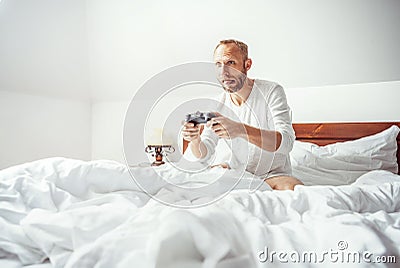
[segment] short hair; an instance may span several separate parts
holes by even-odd
[[[241,52],[242,56],[243,56],[243,60],[247,60],[248,58],[248,46],[243,42],[233,39],[227,39],[219,41],[219,44],[215,47],[214,52],[215,55],[215,52],[220,45],[231,44],[233,43],[234,44],[238,47]]]

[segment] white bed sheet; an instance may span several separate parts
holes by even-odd
[[[399,263],[400,241],[400,176],[384,171],[373,171],[361,176],[353,185],[337,186],[297,186],[294,191],[270,191],[265,187],[261,190],[250,192],[246,180],[222,199],[209,205],[192,209],[184,209],[162,204],[142,192],[132,180],[126,167],[118,163],[109,161],[98,161],[86,162],[62,158],[52,158],[33,162],[0,171],[0,255],[3,259],[0,265],[15,263],[15,258],[19,259],[20,265],[38,264],[50,261],[53,267],[269,267],[291,266],[294,262],[286,256],[287,263],[278,260],[276,254],[274,260],[263,258],[273,251],[278,253],[313,252],[320,260],[325,251],[333,250],[339,253],[368,252],[372,254],[371,258],[382,256],[394,256]],[[154,179],[154,174],[148,169],[137,169],[142,185],[146,185],[152,194],[174,204],[186,205],[199,202],[198,195],[182,195],[166,186],[163,181]],[[395,264],[385,263],[337,263],[325,257],[322,267],[399,267]],[[165,169],[176,183],[183,183],[193,176]],[[296,267],[320,267],[321,263],[302,261]],[[213,169],[207,173],[221,173],[222,169]],[[229,176],[236,176],[232,171]]]

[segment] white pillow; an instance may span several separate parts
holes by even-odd
[[[296,141],[290,154],[291,164],[292,162],[293,175],[303,181],[304,185],[340,185],[353,183],[357,178],[371,170],[386,170],[394,173],[398,173],[398,167],[396,155],[397,149],[397,143],[396,139],[400,130],[398,126],[394,125],[393,126],[377,134],[361,138],[353,141],[341,142],[324,146],[319,146],[312,143]]]

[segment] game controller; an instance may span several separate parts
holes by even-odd
[[[195,113],[187,114],[185,118],[185,122],[189,122],[194,124],[195,125],[200,124],[204,124],[206,123],[213,118],[218,116],[214,113],[210,112],[202,112],[198,111]]]

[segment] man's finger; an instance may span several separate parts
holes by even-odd
[[[222,116],[217,116],[219,117],[215,117],[210,120],[217,123],[219,123],[226,118]]]
[[[195,124],[191,122],[185,122],[184,120],[184,126],[189,127],[195,127]]]
[[[184,128],[183,131],[194,132],[199,132],[199,129],[197,128]]]
[[[199,130],[199,127],[197,126],[185,126],[184,125],[183,130],[187,131],[185,130],[190,130],[195,131]]]
[[[209,127],[215,124],[215,121],[213,117],[211,120],[207,121],[206,126]]]
[[[218,123],[218,124],[213,125],[212,128],[214,131],[222,129],[225,129],[223,125]]]
[[[183,134],[182,132],[183,136],[195,136],[193,137],[199,136],[199,133],[193,132],[183,132]]]
[[[221,116],[220,119],[216,118],[213,118],[207,122],[207,126],[210,127],[220,124],[220,120],[223,118]]]

